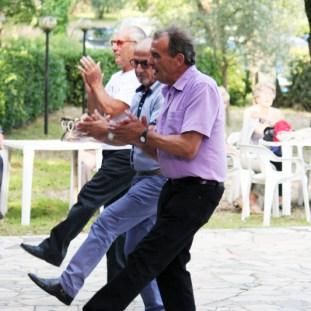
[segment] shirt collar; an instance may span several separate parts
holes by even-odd
[[[178,91],[182,91],[190,78],[193,74],[193,72],[197,70],[195,66],[196,65],[192,65],[184,72],[172,86],[167,86],[169,85],[164,86],[162,92],[165,97],[171,88],[173,88]]]
[[[147,90],[147,92],[151,93],[150,94],[154,92],[159,86],[160,88],[160,84],[161,84],[159,81],[155,81]],[[138,92],[144,93],[145,91],[145,87],[142,85],[141,85],[136,89],[136,93],[140,93]]]

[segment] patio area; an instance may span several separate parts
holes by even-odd
[[[310,258],[311,248],[311,227],[298,227],[296,228],[266,228],[231,230],[221,229],[217,230],[203,229],[197,234],[192,249],[192,258],[189,269],[192,273],[198,311],[304,311],[311,310],[311,262]],[[42,240],[42,236],[26,236],[24,237],[0,237],[0,310],[7,311],[40,311],[81,310],[85,303],[106,280],[106,267],[104,259],[87,281],[80,293],[70,307],[62,305],[57,299],[46,294],[29,280],[26,273],[33,272],[43,277],[55,277],[59,275],[66,263],[59,268],[54,267],[32,257],[24,252],[18,245],[23,241],[29,243],[37,243]],[[128,307],[127,311],[143,311],[144,307],[139,297]],[[71,258],[72,254],[84,238],[84,234],[78,237],[72,244],[67,259]]]

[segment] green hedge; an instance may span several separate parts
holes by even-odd
[[[44,112],[44,69],[45,61],[44,42],[40,41],[33,43],[24,41],[15,42],[0,51],[0,87],[0,124],[6,131],[20,126],[31,121]],[[83,82],[78,70],[77,66],[81,57],[81,50],[76,46],[72,46],[62,41],[56,41],[57,47],[51,46],[51,50],[49,60],[49,112],[53,111],[63,107],[65,103],[82,106],[82,96]],[[108,50],[101,50],[99,51],[90,51],[90,55],[98,62],[99,61],[104,72],[104,82],[108,81],[112,73],[118,71],[112,53]]]
[[[43,109],[44,95],[44,53],[38,49],[32,49],[21,47],[17,48],[11,47],[12,48],[0,50],[0,123],[6,131],[14,127],[18,127],[32,120],[42,113]],[[52,54],[50,58],[49,69],[50,67],[49,80],[49,111],[56,110],[63,106],[67,89],[64,64],[62,59]]]
[[[81,52],[77,51],[59,51],[59,56],[64,60],[66,73],[66,78],[68,86],[66,97],[66,102],[72,104],[76,106],[81,106],[83,101],[82,98],[83,81],[79,72],[77,66],[81,57]],[[114,61],[113,54],[108,50],[101,50],[99,51],[91,51],[88,53],[96,62],[100,62],[102,70],[104,73],[104,82],[108,81],[113,73],[117,71],[118,69]]]

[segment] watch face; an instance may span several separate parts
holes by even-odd
[[[114,134],[112,132],[108,132],[107,136],[108,140],[113,141],[114,137]]]

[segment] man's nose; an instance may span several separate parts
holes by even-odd
[[[136,67],[136,72],[140,73],[144,71],[144,70],[141,65],[142,64],[138,64]]]
[[[118,51],[119,50],[119,46],[118,48],[117,44],[113,44],[112,46],[112,50],[114,53]]]

